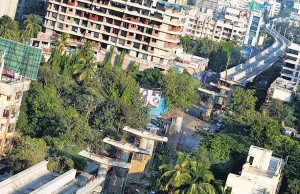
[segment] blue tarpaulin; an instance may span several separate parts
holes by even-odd
[[[159,116],[166,112],[167,112],[168,108],[166,104],[166,102],[164,98],[160,98],[160,100],[159,104],[157,108],[151,108],[150,110],[150,114],[153,116]]]

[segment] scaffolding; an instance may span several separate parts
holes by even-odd
[[[25,77],[36,81],[42,55],[42,50],[38,48],[27,45],[21,43],[6,39],[0,38],[0,56],[4,56],[4,69],[6,69]]]

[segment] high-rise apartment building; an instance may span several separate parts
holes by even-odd
[[[282,158],[278,157],[272,156],[272,151],[251,145],[249,151],[246,164],[244,164],[240,175],[230,173],[227,178],[226,182],[225,187],[228,193],[235,194],[254,194],[263,193],[274,194],[278,193],[280,185],[282,178],[282,171],[284,166],[286,162]]]
[[[18,4],[18,0],[0,0],[0,17],[4,16],[2,15],[7,15],[13,19],[14,19],[16,12]]]
[[[268,91],[268,95],[271,99],[272,98],[278,99],[284,101],[290,101],[292,98],[293,93],[299,88],[300,84],[300,45],[293,43],[291,43],[286,52],[285,64],[284,65],[281,72],[281,76],[274,81],[271,85]]]
[[[247,20],[248,15],[247,11],[244,11],[237,8],[226,7],[225,14],[220,17],[215,17],[213,10],[207,9],[203,9],[195,8],[191,11],[189,13],[186,20],[184,29],[183,34],[190,36],[194,39],[207,37],[213,40],[218,41],[223,41],[234,40],[239,43],[242,44],[246,31],[247,27],[248,19]]]
[[[41,50],[36,48],[12,41],[0,38],[0,66],[1,64],[0,73],[0,117],[1,121],[0,132],[0,156],[2,156],[9,152],[11,148],[11,142],[14,137],[18,136],[15,130],[16,125],[20,109],[23,92],[29,90],[30,83],[32,79],[36,79],[37,74],[40,63],[42,52]]]
[[[264,4],[261,4],[254,1],[253,1],[249,3],[250,15],[247,30],[245,40],[244,39],[244,44],[255,46],[258,42],[258,38],[260,30],[263,20],[264,8]]]
[[[104,49],[108,49],[113,45],[120,51],[125,49],[129,55],[165,65],[175,58],[175,51],[180,40],[179,36],[181,35],[186,15],[184,13],[190,8],[184,5],[186,0],[178,1],[173,0],[165,1],[157,0],[153,1],[145,0],[49,0],[44,26],[47,34],[60,33],[69,33],[72,39],[77,41],[90,40],[98,44]]]

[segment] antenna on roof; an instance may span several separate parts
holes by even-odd
[[[5,49],[2,55],[1,54],[0,64],[1,62],[0,71],[0,81],[2,78],[2,74],[4,66],[4,58],[6,54],[6,50]]]

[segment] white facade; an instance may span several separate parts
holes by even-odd
[[[0,17],[4,16],[2,15],[7,15],[13,19],[14,19],[16,12],[18,4],[18,0],[0,0]]]
[[[300,45],[294,43],[290,43],[292,44],[288,47],[286,54],[285,63],[283,67],[281,72],[281,76],[274,81],[271,85],[268,92],[269,97],[287,102],[289,102],[292,98],[293,93],[295,92],[300,85]]]
[[[286,54],[285,64],[281,72],[281,77],[287,80],[292,82],[294,85],[299,86],[300,78],[300,74],[299,76],[300,70],[300,45],[294,43],[290,43],[292,44],[288,47]]]
[[[281,158],[276,157],[272,156],[272,151],[261,148],[255,146],[251,146],[248,154],[247,161],[243,166],[242,170],[241,175],[229,174],[226,182],[225,187],[231,194],[252,194],[263,193],[274,194],[278,192],[279,187],[282,176],[282,171],[284,164],[285,166],[285,161]]]
[[[272,2],[271,4],[271,8],[269,12],[269,17],[271,18],[277,16],[279,14],[281,6],[281,3],[277,2]]]
[[[30,80],[26,79],[22,79],[14,81],[9,81],[10,79],[3,76],[0,80],[0,94],[1,92],[0,101],[0,117],[1,121],[0,132],[0,155],[4,155],[10,152],[12,139],[17,135],[15,131],[16,124],[18,119],[20,109],[23,93],[24,91],[28,91],[30,86]]]
[[[252,10],[251,12],[249,21],[247,29],[246,36],[244,42],[244,44],[246,44],[254,46],[257,44],[258,40],[259,33],[260,29],[263,19],[263,12],[261,11]]]
[[[213,40],[217,41],[221,41],[236,40],[240,45],[243,41],[246,32],[248,16],[248,12],[235,8],[231,7],[227,7],[224,14],[221,18],[215,19],[213,10],[209,9],[203,9],[195,8],[189,12],[184,26],[183,35],[187,35],[195,39],[207,37]]]

